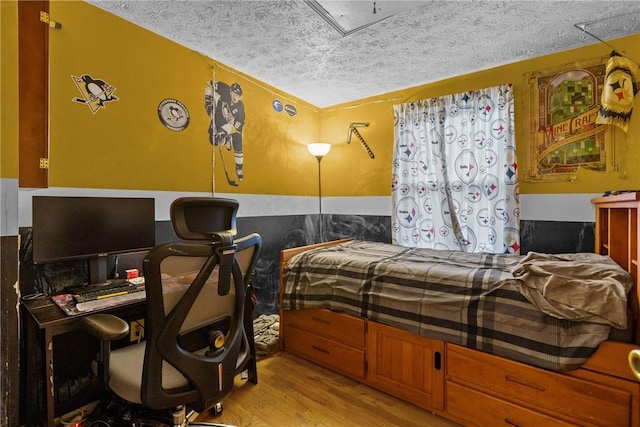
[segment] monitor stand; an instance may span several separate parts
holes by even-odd
[[[100,257],[90,258],[89,261],[89,285],[105,283],[107,280],[107,256],[98,256]]]

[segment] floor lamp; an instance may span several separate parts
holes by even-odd
[[[313,143],[307,145],[309,152],[317,158],[318,162],[318,188],[319,210],[319,231],[320,241],[323,241],[322,201],[321,180],[321,161],[324,156],[330,151],[331,145],[327,143]]]

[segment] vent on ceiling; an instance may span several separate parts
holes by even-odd
[[[418,7],[429,2],[418,1],[335,1],[305,0],[305,3],[309,6],[321,17],[343,36],[349,35],[364,29],[374,24],[401,12]]]

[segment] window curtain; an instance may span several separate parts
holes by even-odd
[[[394,151],[392,193],[392,242],[403,246],[481,252],[520,254],[518,185],[515,140],[513,90],[511,84],[456,94],[394,106]]]

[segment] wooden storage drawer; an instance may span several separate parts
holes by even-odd
[[[303,330],[288,324],[285,337],[285,346],[286,350],[344,374],[361,380],[364,379],[365,363],[365,354],[364,349],[354,348],[310,332]]]
[[[287,328],[285,334],[288,333],[288,327],[293,326],[303,330],[307,330],[350,346],[364,348],[365,346],[365,323],[364,319],[338,313],[323,309],[306,309],[302,310],[289,310],[284,312],[284,316]]]
[[[453,417],[464,421],[465,425],[489,426],[530,427],[537,427],[541,426],[550,427],[554,426],[563,427],[570,427],[574,425],[527,409],[505,401],[482,393],[452,382],[447,382],[446,389],[446,412]]]
[[[601,426],[628,426],[631,418],[631,393],[626,391],[561,374],[548,371],[477,351],[454,345],[447,344],[447,380],[462,384],[524,406],[565,414],[580,423]]]
[[[377,388],[428,410],[436,409],[440,411],[444,411],[444,380],[445,376],[444,357],[445,343],[441,340],[433,339],[417,335],[389,326],[373,322],[368,322],[367,341],[367,383]]]

